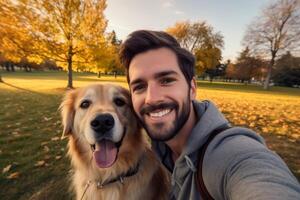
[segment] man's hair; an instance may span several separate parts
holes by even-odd
[[[121,46],[120,51],[120,59],[121,63],[125,66],[127,73],[127,82],[129,83],[130,79],[129,78],[129,72],[128,74],[130,64],[132,60],[136,55],[147,51],[165,47],[173,51],[176,55],[177,59],[180,69],[190,87],[191,81],[195,74],[194,68],[195,64],[195,58],[192,53],[183,48],[180,47],[180,45],[174,37],[165,32],[159,31],[142,30],[138,30],[131,33],[125,41]]]

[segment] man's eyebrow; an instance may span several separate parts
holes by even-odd
[[[177,75],[178,73],[172,70],[168,70],[170,71],[163,71],[158,73],[154,75],[154,78],[157,79],[165,76],[172,75]]]
[[[139,83],[144,81],[141,79],[135,79],[137,80],[132,80],[134,81],[130,82],[130,85],[134,85]]]

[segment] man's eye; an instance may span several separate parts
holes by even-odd
[[[143,84],[139,84],[141,85],[137,85],[133,87],[133,92],[138,92],[143,90],[146,86]]]
[[[175,81],[175,79],[171,78],[165,78],[161,80],[161,84],[166,85],[171,83]]]
[[[81,102],[80,107],[80,108],[85,109],[89,107],[91,103],[91,101],[87,100],[85,100]]]

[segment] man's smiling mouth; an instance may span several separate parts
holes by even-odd
[[[159,118],[164,116],[170,113],[173,109],[166,109],[162,110],[158,110],[153,112],[148,113],[148,115],[152,118]]]

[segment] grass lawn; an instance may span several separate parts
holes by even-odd
[[[67,140],[60,140],[62,129],[58,108],[67,84],[67,72],[34,72],[30,73],[18,72],[12,73],[0,72],[5,83],[0,83],[0,179],[0,199],[72,199],[69,190],[70,163],[66,155],[66,146]],[[274,87],[269,91],[264,91],[259,86],[227,83],[212,83],[199,81],[198,86],[198,99],[209,99],[215,102],[226,116],[233,124],[252,128],[262,135],[271,149],[275,151],[285,160],[300,181],[300,89]],[[127,87],[126,77],[117,77],[103,76],[99,78],[93,74],[74,73],[74,87],[80,87],[95,82],[112,82]]]

